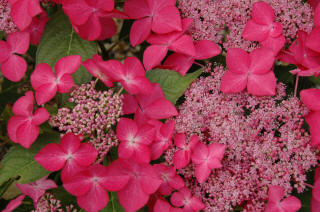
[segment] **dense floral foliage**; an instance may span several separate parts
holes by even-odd
[[[0,210],[7,212],[18,210],[41,212],[112,211],[132,212],[145,210],[158,212],[241,211],[293,212],[303,210],[320,211],[320,172],[318,167],[320,142],[320,76],[320,4],[318,0],[303,1],[299,0],[90,0],[0,0],[0,141]]]

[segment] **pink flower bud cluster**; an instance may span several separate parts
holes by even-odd
[[[194,22],[192,29],[190,30],[195,40],[208,40],[222,44],[225,49],[234,48],[241,48],[249,51],[256,48],[257,44],[253,42],[245,40],[241,36],[245,26],[251,16],[251,10],[253,3],[258,0],[178,0],[178,6],[183,16],[193,18]],[[275,22],[280,22],[283,28],[283,33],[289,43],[295,37],[299,29],[309,32],[311,31],[313,24],[313,12],[310,6],[300,0],[294,0],[290,1],[284,0],[265,0],[265,2],[270,3],[276,14]],[[222,38],[227,34],[225,39]]]
[[[218,143],[226,145],[225,153],[222,162],[222,168],[213,170],[207,181],[200,184],[196,181],[193,164],[177,171],[185,180],[186,184],[197,197],[201,198],[206,207],[205,211],[228,211],[237,206],[242,206],[248,211],[263,211],[268,197],[268,187],[272,185],[282,186],[286,196],[294,189],[301,193],[305,189],[306,173],[309,169],[317,164],[316,150],[310,146],[310,135],[302,127],[304,121],[303,117],[308,111],[297,98],[287,97],[284,84],[277,84],[277,94],[273,97],[259,97],[250,95],[246,93],[242,93],[227,95],[219,91],[221,78],[225,72],[224,68],[217,66],[209,77],[199,79],[192,84],[185,94],[186,99],[179,109],[179,116],[175,118],[176,128],[176,133],[185,133],[189,136],[196,134],[200,137],[201,142],[209,143]],[[166,152],[165,158],[168,164],[172,164],[173,156],[177,149],[173,147]]]
[[[64,210],[60,200],[55,199],[53,195],[49,193],[45,193],[41,198],[37,204],[35,210],[30,211],[33,212],[42,212],[46,211],[51,212],[75,212],[79,211],[72,205],[69,205],[65,207],[65,209]]]
[[[0,0],[0,31],[3,31],[8,34],[17,30],[17,29],[11,18],[10,14],[11,10],[10,3],[9,5],[8,0]]]
[[[116,95],[113,94],[113,90],[103,91],[96,91],[94,88],[94,80],[90,83],[81,85],[80,87],[71,92],[71,97],[68,101],[76,104],[74,108],[71,109],[66,107],[59,109],[57,115],[52,117],[50,121],[51,126],[60,128],[58,131],[71,132],[77,135],[81,134],[85,137],[89,137],[90,143],[99,151],[98,161],[102,160],[112,146],[117,146],[119,142],[118,141],[112,127],[118,120],[122,109],[122,96]]]

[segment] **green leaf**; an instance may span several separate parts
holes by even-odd
[[[41,148],[42,148],[49,143],[58,142],[60,139],[59,133],[53,132],[40,135],[35,143],[28,149],[26,149],[18,145],[11,147],[3,159],[0,165],[0,185],[7,181],[11,178],[15,178],[20,177],[18,182],[22,184],[35,181],[46,175],[50,173],[50,172],[41,167],[34,159],[35,154],[39,152]]]
[[[56,199],[60,200],[63,207],[64,206],[71,205],[71,204],[75,206],[77,205],[77,202],[76,197],[67,192],[62,186],[58,186],[60,187],[51,190],[50,193],[52,193]]]
[[[182,75],[175,71],[159,69],[154,69],[156,70],[147,71],[146,76],[151,82],[159,83],[161,86],[165,95],[168,100],[175,104],[179,97],[181,97],[185,91],[189,86],[196,78],[200,76],[203,71],[203,69],[201,69],[195,72],[185,75],[187,76],[182,76]]]
[[[0,40],[2,40],[4,36],[4,31],[0,31]]]
[[[46,63],[53,67],[57,61],[61,58],[65,56],[74,55],[80,55],[83,61],[90,58],[97,53],[97,47],[96,43],[81,39],[78,34],[74,31],[70,22],[67,16],[61,11],[58,11],[55,15],[49,22],[46,27],[37,51],[36,60],[36,64],[42,63]],[[81,66],[73,76],[75,82],[79,85],[87,82],[91,80],[92,76],[85,68]]]
[[[118,197],[116,192],[108,192],[109,197],[109,201],[107,206],[99,212],[125,212],[125,211],[120,204],[119,201]]]

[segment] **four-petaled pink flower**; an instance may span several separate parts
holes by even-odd
[[[222,167],[221,161],[223,157],[225,150],[226,146],[224,144],[212,143],[207,147],[204,143],[198,143],[196,147],[194,149],[192,155],[192,162],[196,165],[195,170],[195,175],[199,183],[201,183],[205,181],[209,176],[211,172],[211,170]]]
[[[38,45],[40,42],[40,40],[47,22],[49,21],[49,17],[48,19],[46,12],[43,11],[42,13],[37,16],[33,17],[32,21],[28,28],[23,31],[30,33],[30,43],[34,45]]]
[[[173,190],[177,190],[182,188],[186,185],[185,184],[182,178],[177,174],[176,175],[176,171],[175,167],[171,166],[167,166],[163,164],[155,164],[154,167],[156,171],[159,176],[163,181],[160,187],[159,188],[159,192],[163,195],[167,195],[167,196],[171,194]]]
[[[66,93],[70,91],[70,89],[74,86],[74,82],[72,76],[73,73],[77,71],[81,64],[81,57],[78,55],[73,55],[71,56],[67,56],[60,59],[58,61],[55,65],[55,75],[51,68],[48,64],[44,63],[39,64],[31,75],[31,82],[32,86],[36,92],[35,94],[36,100],[38,105],[44,104],[53,98],[56,94],[56,92],[62,93]]]
[[[79,137],[71,133],[66,133],[61,139],[60,144],[52,143],[48,144],[37,153],[34,158],[41,166],[50,171],[57,171],[62,169],[61,177],[63,181],[73,177],[76,173],[82,171],[89,166],[96,160],[98,152],[91,144],[87,143],[82,143]]]
[[[13,21],[18,28],[22,31],[26,29],[31,23],[32,22],[32,18],[41,13],[42,11],[39,0],[8,0],[11,5],[11,16]]]
[[[153,166],[147,163],[137,163],[131,160],[116,159],[109,167],[109,174],[113,176],[129,176],[129,181],[122,189],[117,192],[119,199],[119,201],[123,208],[128,212],[133,212],[144,206],[148,202],[149,196],[157,191],[162,182],[162,181],[158,176]]]
[[[83,61],[83,66],[87,69],[90,74],[99,79],[108,87],[113,87],[113,84],[114,80],[108,75],[108,71],[101,64],[105,63],[105,61],[103,61],[102,57],[97,54],[96,54],[91,58],[93,59],[89,59],[84,62]]]
[[[33,113],[34,98],[32,93],[33,92],[29,91],[25,93],[25,95],[18,99],[14,104],[12,110],[15,115],[9,119],[7,127],[9,137],[13,142],[18,143],[24,147],[28,149],[31,145],[37,138],[39,134],[39,125],[40,125],[49,119],[50,115],[45,108],[39,108]]]
[[[64,11],[68,16],[74,28],[79,34],[83,39],[92,40],[103,40],[112,37],[116,32],[117,28],[112,18],[115,14],[119,12],[114,11],[114,0],[97,0],[93,1],[87,0],[66,0],[62,2]]]
[[[308,123],[310,131],[311,137],[311,143],[313,146],[317,146],[319,149],[320,141],[320,89],[316,89],[310,88],[312,89],[306,89],[301,91],[300,93],[301,101],[307,106],[310,111],[305,117],[307,123]]]
[[[63,185],[66,190],[77,197],[77,202],[79,206],[88,212],[97,212],[104,208],[108,204],[109,198],[106,190],[113,191],[117,191],[121,189],[128,183],[129,177],[124,175],[116,176],[111,173],[109,173],[108,168],[100,164],[96,164],[83,171],[77,173],[73,176],[68,178],[69,179],[64,180]]]
[[[270,186],[269,189],[268,194],[269,198],[268,199],[268,203],[266,207],[265,212],[279,212],[288,211],[293,212],[298,211],[301,207],[301,203],[299,199],[293,196],[289,196],[284,199],[283,198],[284,194],[284,190],[282,187],[278,186]]]
[[[173,32],[165,34],[154,34],[150,36],[147,40],[151,45],[146,48],[143,55],[143,63],[146,69],[149,70],[156,66],[160,65],[162,60],[164,59],[167,54],[168,50],[171,50],[175,52],[195,57],[196,55],[195,46],[194,48],[193,40],[190,35],[184,34],[191,24],[193,19],[187,18],[182,21],[182,31],[178,32]]]
[[[201,210],[204,209],[205,205],[201,202],[201,200],[196,197],[192,196],[190,191],[185,187],[174,193],[173,194],[170,199],[172,204],[177,207],[179,207],[183,206],[183,208],[182,212],[196,212]]]
[[[259,96],[269,95],[275,95],[276,81],[275,75],[271,69],[273,67],[274,59],[274,55],[272,51],[268,49],[264,48],[255,49],[249,54],[245,51],[241,49],[235,48],[230,48],[227,53],[226,60],[227,66],[229,70],[226,72],[221,81],[221,91],[225,93],[235,93],[240,92],[247,88],[248,93]]]
[[[123,104],[123,114],[128,114],[135,113],[135,120],[139,123],[145,123],[151,119],[166,119],[178,115],[178,113],[174,105],[170,101],[166,99],[162,90],[162,89],[158,83],[152,83],[152,87],[150,95],[139,94],[134,96],[126,94],[124,95]]]
[[[131,94],[149,94],[152,89],[151,83],[150,82],[145,76],[145,71],[140,61],[135,57],[128,57],[124,60],[124,64],[123,65],[120,61],[114,60],[109,60],[99,64],[106,70],[107,70],[108,75],[115,81],[120,82],[124,89],[130,93]]]
[[[150,147],[151,155],[151,159],[154,160],[158,159],[163,153],[171,144],[172,142],[172,138],[174,131],[175,122],[172,120],[164,124],[157,120],[153,119],[149,121],[148,120],[148,124],[152,125],[155,127],[156,131],[154,140]]]
[[[27,64],[25,60],[21,57],[15,54],[19,54],[22,55],[26,53],[29,47],[29,43],[30,37],[28,33],[26,32],[13,32],[15,33],[11,33],[8,37],[7,42],[1,40],[0,43],[0,61],[2,74],[8,79],[12,81],[16,82],[20,81],[25,74],[25,73],[27,69]]]
[[[163,65],[166,69],[168,66],[168,69],[178,71],[181,75],[185,76],[187,72],[194,62],[196,60],[202,60],[210,58],[218,55],[222,52],[221,51],[218,45],[208,40],[199,40],[201,41],[197,41],[194,43],[195,51],[195,56],[185,55],[187,54],[175,53],[170,55],[165,61]]]
[[[180,133],[174,136],[174,143],[178,148],[179,146],[179,150],[174,153],[174,156],[173,160],[174,166],[178,169],[186,167],[189,163],[191,159],[191,156],[192,152],[195,148],[199,141],[199,137],[196,135],[192,135],[190,139],[188,144],[186,140],[186,136],[184,133]]]
[[[119,158],[127,159],[131,158],[135,161],[139,163],[146,163],[150,162],[151,156],[149,146],[152,142],[154,138],[155,133],[155,129],[150,125],[138,126],[134,120],[126,118],[121,118],[117,126],[117,138],[121,141],[118,150]]]
[[[133,46],[135,46],[143,42],[150,34],[151,30],[156,33],[162,34],[167,33],[174,31],[181,31],[181,22],[180,15],[178,10],[175,6],[177,2],[174,0],[128,0],[125,2],[124,9],[125,13],[128,14],[131,19],[137,19],[133,24],[131,28],[130,35],[130,41]]]
[[[157,199],[157,200],[154,206],[153,211],[156,212],[181,212],[184,210],[180,208],[175,208],[171,206],[168,202],[162,199]]]

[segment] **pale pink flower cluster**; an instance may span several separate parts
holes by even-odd
[[[181,12],[184,17],[190,17],[194,19],[194,24],[190,31],[195,40],[210,40],[216,43],[223,44],[224,49],[235,48],[241,48],[249,51],[256,48],[257,44],[253,42],[245,40],[241,37],[244,28],[251,15],[251,9],[254,2],[259,0],[178,0],[178,6]],[[311,31],[313,24],[313,11],[307,3],[302,3],[302,0],[265,0],[265,2],[270,3],[274,10],[276,15],[275,21],[281,23],[283,28],[283,33],[289,43],[295,37],[299,29],[307,32]]]
[[[37,204],[35,210],[30,211],[33,212],[75,212],[79,211],[72,205],[69,205],[64,208],[62,205],[60,200],[55,199],[53,195],[49,193],[45,193],[41,198]]]
[[[8,34],[17,30],[16,26],[15,25],[12,21],[10,14],[11,8],[9,2],[8,4],[8,0],[0,0],[0,31],[3,31]]]
[[[308,111],[297,98],[286,96],[285,87],[281,83],[277,87],[277,95],[273,97],[258,97],[243,93],[226,95],[219,91],[221,78],[225,72],[223,67],[217,66],[211,76],[199,79],[192,84],[185,94],[186,99],[179,109],[179,116],[175,118],[176,128],[176,133],[185,133],[189,136],[195,134],[199,135],[201,142],[226,144],[226,148],[221,169],[215,169],[211,174],[206,182],[199,184],[194,176],[194,169],[193,164],[178,171],[184,178],[188,186],[206,205],[205,211],[226,211],[240,205],[249,211],[264,211],[265,202],[268,198],[268,187],[272,185],[278,185],[285,189],[285,194],[289,194],[294,187],[299,193],[305,189],[306,173],[309,169],[317,164],[316,150],[311,147],[309,134],[301,128],[304,122],[303,117]],[[175,147],[167,151],[165,156],[167,163],[172,164]]]
[[[112,127],[116,123],[118,122],[120,114],[122,110],[122,96],[113,93],[113,90],[103,91],[96,91],[94,87],[94,80],[91,83],[83,84],[71,92],[69,102],[76,104],[73,108],[59,108],[57,115],[52,117],[49,122],[54,127],[58,127],[59,131],[67,132],[71,132],[77,135],[80,134],[85,137],[89,137],[89,142],[99,151],[98,161],[102,160],[111,147],[119,145]]]

